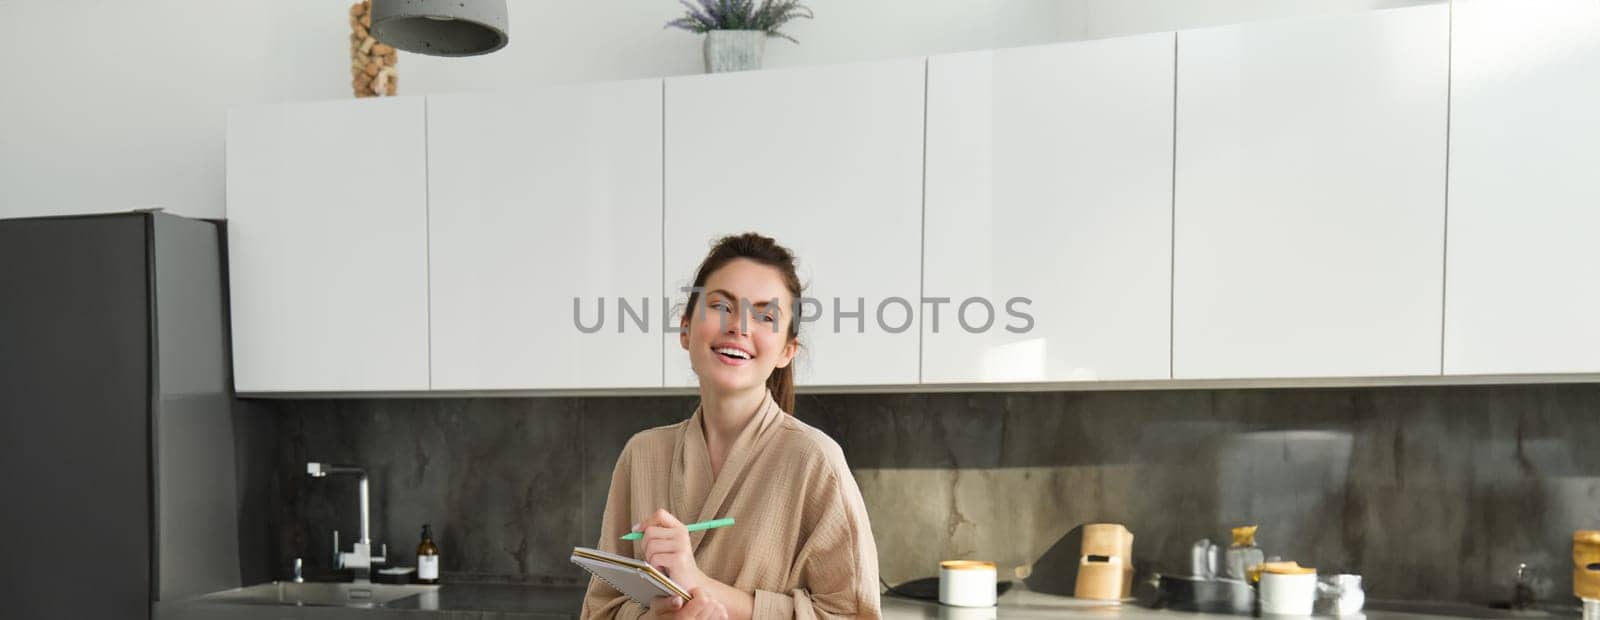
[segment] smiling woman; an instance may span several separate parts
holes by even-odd
[[[880,614],[876,547],[860,492],[837,444],[825,434],[795,419],[792,363],[801,346],[794,309],[801,292],[793,254],[770,237],[749,233],[719,239],[697,271],[679,339],[699,380],[700,404],[686,421],[634,434],[620,455],[612,479],[597,549],[646,560],[689,591],[691,599],[657,598],[650,608],[628,604],[629,598],[602,581],[592,578],[580,616],[584,618],[631,618],[646,614],[691,618],[805,618],[847,616],[877,618]],[[732,517],[736,526],[690,533],[684,523]],[[621,537],[636,530],[642,539],[626,543]]]

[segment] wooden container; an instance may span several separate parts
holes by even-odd
[[[1133,569],[1131,555],[1133,536],[1122,524],[1088,524],[1083,527],[1082,553],[1074,593],[1076,597],[1101,600],[1119,600],[1130,597],[1133,580]]]
[[[1600,530],[1579,530],[1573,534],[1573,575],[1574,593],[1578,598],[1600,600]]]

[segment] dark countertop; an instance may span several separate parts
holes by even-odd
[[[447,620],[511,620],[577,618],[585,590],[581,587],[478,583],[446,583],[435,589],[379,607],[300,606],[234,602],[200,597],[156,604],[153,610],[154,620],[195,620],[221,618],[248,620],[328,619],[387,620],[416,620],[420,618],[435,618]]]
[[[492,620],[577,618],[584,592],[583,587],[480,583],[447,583],[434,590],[381,607],[325,607],[255,604],[210,600],[203,597],[156,604],[153,616],[156,620],[191,620],[221,618],[256,620],[304,619],[407,620],[434,618],[453,620]],[[886,594],[881,599],[884,620],[985,620],[1007,618],[1065,620],[1238,620],[1249,617],[1152,609],[1130,604],[1106,603],[1014,589],[1002,595],[996,608],[972,609],[946,607],[934,602]],[[1338,620],[1443,620],[1467,617],[1490,618],[1513,618],[1505,613],[1483,608],[1478,615],[1471,606],[1434,606],[1419,604],[1379,609],[1369,608],[1363,613]],[[1531,612],[1516,618],[1561,620],[1561,615]],[[1320,615],[1312,620],[1334,620]]]
[[[1252,620],[1252,616],[1206,613],[1151,608],[1133,604],[1098,601],[1047,594],[1015,588],[999,596],[997,607],[980,609],[947,607],[935,602],[885,594],[881,599],[884,620],[987,620],[998,618],[1069,620]],[[1464,604],[1386,601],[1369,600],[1363,613],[1339,617],[1326,615],[1306,616],[1304,620],[1458,620],[1472,618],[1487,620],[1575,620],[1577,608],[1566,605],[1549,605],[1537,610],[1514,611]]]
[[[515,614],[528,614],[535,617],[577,617],[586,590],[582,587],[533,586],[509,584],[468,583],[443,585],[435,592],[428,592],[390,604],[387,609],[456,611],[461,610]]]

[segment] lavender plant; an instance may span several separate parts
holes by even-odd
[[[678,0],[687,10],[684,16],[668,22],[665,27],[676,28],[696,33],[703,33],[713,30],[758,30],[766,32],[768,36],[780,37],[798,43],[796,39],[778,30],[791,20],[798,18],[813,19],[812,11],[798,0],[762,0],[759,6],[752,0],[697,0],[697,5],[685,0]]]

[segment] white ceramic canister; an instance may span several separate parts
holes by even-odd
[[[1348,616],[1360,613],[1364,606],[1365,598],[1361,583],[1361,576],[1352,574],[1336,574],[1325,577],[1319,587],[1324,598],[1329,600],[1329,612],[1336,616]]]
[[[939,573],[939,600],[942,604],[961,607],[994,607],[997,601],[997,575],[994,562],[965,560],[941,561]]]
[[[1314,568],[1296,566],[1291,563],[1287,566],[1274,566],[1275,563],[1268,563],[1261,572],[1259,588],[1260,610],[1263,615],[1311,616],[1317,595],[1317,576]]]

